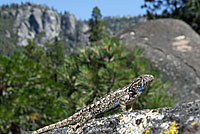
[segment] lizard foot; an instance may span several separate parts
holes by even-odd
[[[74,130],[75,130],[80,126],[78,122],[77,124],[73,125],[69,125],[69,128],[73,129]]]

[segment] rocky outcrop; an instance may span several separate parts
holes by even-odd
[[[87,21],[81,21],[77,20],[75,16],[67,12],[59,13],[55,10],[48,7],[44,5],[39,5],[28,2],[23,4],[15,4],[0,6],[0,20],[7,20],[10,24],[7,26],[4,22],[0,21],[2,27],[0,27],[0,31],[4,31],[2,32],[6,35],[0,36],[0,41],[5,40],[0,46],[1,50],[5,46],[9,44],[11,49],[15,46],[19,47],[27,45],[29,39],[35,41],[36,43],[41,45],[47,43],[51,42],[56,36],[61,41],[65,49],[69,49],[71,51],[75,47],[89,43],[88,36],[86,32],[89,28]],[[127,27],[131,24],[135,24],[137,23],[146,21],[146,18],[139,16],[137,17],[126,16],[122,17],[105,17],[104,20],[106,23],[106,33],[111,36],[113,36],[119,31]],[[8,52],[5,51],[3,54],[8,55],[6,53],[10,53],[9,49]],[[16,49],[12,50],[16,52]]]
[[[74,130],[67,127],[63,128],[59,128],[45,133],[43,134],[71,134],[75,133],[92,134],[128,134],[175,134],[179,133],[184,134],[199,134],[200,132],[200,100],[196,100],[196,101],[183,104],[180,105],[176,107],[170,108],[149,109],[131,112],[117,114],[107,117],[94,119],[89,121],[74,132]]]
[[[40,44],[43,44],[50,41],[54,38],[58,36],[59,36],[60,30],[61,32],[60,18],[57,12],[54,11],[45,7],[37,6],[39,7],[33,7],[32,4],[28,4],[28,3],[21,7],[16,9],[16,15],[15,13],[16,19],[14,24],[14,28],[18,36],[18,45],[27,45],[28,42],[27,41],[28,39],[33,40],[37,39],[36,36],[40,34],[40,40],[36,41]]]
[[[61,20],[62,28],[63,29],[65,30],[63,30],[65,34],[70,35],[75,35],[76,33],[75,34],[76,29],[76,25],[77,21],[75,17],[75,16],[68,14],[70,13],[65,13],[61,18],[62,22]]]
[[[55,37],[57,37],[61,40],[64,40],[65,43],[68,43],[68,41],[77,41],[76,38],[79,38],[81,43],[87,43],[88,39],[87,35],[83,34],[84,33],[88,30],[88,26],[85,24],[81,24],[85,27],[78,27],[78,24],[83,22],[81,22],[77,21],[74,15],[70,14],[66,12],[64,14],[60,14],[55,10],[51,9],[44,5],[38,5],[31,3],[27,2],[27,3],[19,5],[15,5],[10,7],[8,7],[9,11],[7,10],[1,9],[1,16],[7,16],[15,18],[14,21],[13,31],[15,32],[18,37],[17,45],[24,46],[28,44],[28,39],[33,40],[37,43],[41,45],[53,41]]]
[[[178,20],[170,19],[158,19],[160,20],[149,21],[145,23],[141,23],[131,27],[118,34],[118,38],[120,38],[122,42],[126,44],[129,49],[137,45],[138,46],[144,49],[143,56],[147,59],[151,61],[153,66],[159,69],[163,75],[163,79],[168,80],[172,83],[169,89],[168,88],[169,93],[175,95],[177,103],[192,101],[196,99],[200,98],[200,40],[200,36],[195,32],[191,28],[191,27],[182,21]]]
[[[61,23],[62,31],[62,35],[64,38],[67,37],[69,38],[67,40],[75,41],[84,43],[87,42],[88,42],[88,35],[84,34],[86,33],[87,30],[88,32],[89,26],[85,23],[77,21],[75,16],[70,14],[66,12],[61,16]]]

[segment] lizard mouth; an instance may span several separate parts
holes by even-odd
[[[148,75],[147,80],[147,81],[152,82],[154,80],[154,76],[153,75]]]

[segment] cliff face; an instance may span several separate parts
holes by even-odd
[[[59,36],[60,30],[61,32],[60,18],[58,14],[54,11],[49,9],[36,7],[32,7],[31,5],[28,5],[21,8],[16,9],[15,13],[16,19],[14,24],[14,28],[19,38],[18,39],[18,45],[26,45],[27,43],[27,39],[31,39],[32,40],[36,39],[36,36],[40,34],[42,34],[41,38],[36,42],[40,43],[44,43],[49,41],[53,39],[54,37]]]
[[[44,5],[39,5],[27,2],[29,3],[20,4],[15,4],[0,6],[0,55],[10,55],[17,51],[21,49],[21,46],[26,46],[29,39],[35,41],[37,44],[42,45],[49,42],[53,41],[56,36],[62,43],[65,49],[69,52],[73,51],[73,47],[74,48],[84,44],[88,44],[88,35],[85,34],[89,27],[87,24],[87,21],[81,21],[77,20],[75,16],[67,12],[63,13],[59,13],[55,10],[48,7]],[[146,21],[146,19],[140,16],[136,17],[132,17],[105,17],[104,20],[107,26],[106,33],[112,36],[123,29],[135,24]]]
[[[74,15],[68,13],[60,14],[58,12],[43,5],[37,5],[30,3],[24,3],[26,4],[18,5],[14,5],[14,4],[9,7],[6,8],[5,6],[0,8],[0,11],[1,17],[8,18],[14,18],[13,23],[13,32],[18,36],[17,41],[17,45],[22,46],[24,46],[28,44],[27,40],[29,39],[32,40],[41,45],[45,43],[50,42],[56,37],[61,38],[59,39],[64,40],[64,42],[72,41],[77,41],[76,38],[80,39],[79,41],[84,42],[84,43],[88,41],[87,37],[85,34],[81,34],[88,30],[88,26],[86,24],[82,24],[83,26],[82,28],[78,27],[78,23],[82,23],[78,21],[77,21]],[[81,37],[76,37],[79,36]]]

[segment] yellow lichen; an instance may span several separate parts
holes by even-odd
[[[74,129],[76,129],[76,125],[69,125],[69,128]]]
[[[144,129],[143,134],[148,134],[149,133],[151,129],[149,128],[150,129],[145,128],[145,131]]]
[[[124,114],[120,114],[118,117],[119,119],[123,119],[124,118]]]
[[[179,133],[178,128],[178,127],[175,121],[171,123],[169,128],[167,128],[168,130],[163,132],[162,130],[160,133],[161,134],[178,134]],[[166,128],[165,127],[165,129],[166,129]]]
[[[192,122],[191,126],[192,125],[193,126],[197,124],[196,122]]]

